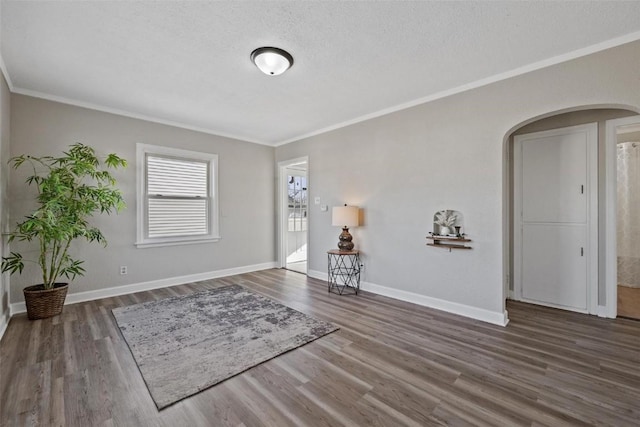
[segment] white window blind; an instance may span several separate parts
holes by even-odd
[[[220,239],[219,229],[218,192],[218,154],[193,151],[164,146],[160,146],[138,143],[136,147],[137,217],[137,229],[136,246],[140,248],[215,242]]]
[[[147,154],[146,159],[147,230],[147,238],[154,239],[158,238],[184,236],[197,236],[209,234],[209,186],[210,162],[176,158]]]

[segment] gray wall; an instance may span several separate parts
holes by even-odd
[[[9,211],[8,194],[9,168],[7,161],[9,157],[10,147],[10,96],[9,88],[2,72],[0,72],[0,232],[3,233],[8,230]],[[0,334],[9,320],[9,278],[8,274],[0,274]],[[8,255],[8,247],[4,233],[0,239],[0,256],[4,257]]]
[[[85,258],[86,276],[74,281],[70,292],[88,291],[167,278],[271,262],[275,261],[274,238],[274,148],[191,131],[16,94],[11,95],[11,154],[54,155],[75,142],[81,142],[92,146],[102,153],[114,152],[130,161],[127,170],[115,172],[129,208],[117,215],[95,217],[95,222],[109,240],[106,250],[99,245],[80,244],[74,250]],[[136,235],[136,170],[135,153],[136,143],[153,144],[219,154],[220,227],[222,240],[214,243],[139,249],[134,246]],[[32,204],[33,191],[25,191],[24,179],[26,169],[10,172],[11,224],[27,213]],[[41,282],[34,267],[26,274],[13,276],[11,282],[11,301],[22,301],[22,287]],[[128,265],[128,275],[119,275],[120,265]]]
[[[501,313],[504,308],[504,284],[509,246],[503,239],[508,218],[508,136],[522,125],[557,112],[588,107],[626,108],[636,112],[640,106],[638,71],[640,67],[640,42],[636,42],[612,49],[286,145],[275,149],[14,94],[11,98],[11,155],[26,153],[37,155],[56,153],[77,140],[94,146],[103,152],[114,151],[130,160],[132,167],[117,175],[130,208],[121,215],[96,219],[111,243],[108,248],[84,245],[76,249],[86,258],[89,275],[75,282],[71,292],[91,290],[274,261],[274,161],[310,156],[310,200],[319,195],[324,205],[335,206],[347,203],[363,207],[363,226],[351,230],[357,246],[363,251],[366,282]],[[135,171],[133,167],[136,141],[220,154],[221,241],[213,244],[143,249],[135,249]],[[425,236],[432,228],[433,213],[444,208],[462,211],[473,250],[449,252],[425,246]],[[317,205],[310,204],[309,270],[326,271],[326,250],[335,247],[340,228],[331,226],[330,210],[324,214]],[[22,187],[24,172],[9,176],[12,223],[27,212],[32,200]],[[12,303],[22,299],[20,288],[37,281],[37,275],[32,272],[11,280]],[[119,265],[129,266],[129,276],[118,276]]]
[[[536,118],[582,106],[621,107],[637,111],[640,106],[640,87],[638,81],[640,66],[640,43],[636,42],[499,82],[473,90],[323,134],[278,147],[275,160],[279,161],[309,155],[310,200],[319,195],[330,207],[346,203],[363,207],[365,224],[351,230],[357,247],[363,252],[365,265],[364,280],[371,283],[501,313],[504,308],[504,288],[509,246],[503,239],[508,221],[508,162],[505,154],[511,132]],[[451,252],[425,246],[427,232],[431,231],[433,214],[440,209],[453,209],[464,213],[464,230],[472,240],[472,250]],[[330,212],[320,212],[318,205],[310,205],[309,269],[321,272],[326,270],[326,250],[334,247],[339,229],[331,226]]]

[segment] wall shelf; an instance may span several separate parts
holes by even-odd
[[[429,246],[447,249],[451,252],[452,249],[472,249],[472,247],[464,245],[464,242],[471,242],[471,239],[464,237],[446,236],[434,235],[430,235],[425,238],[428,240],[432,240],[432,242],[426,244]]]

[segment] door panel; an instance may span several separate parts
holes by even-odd
[[[525,224],[523,228],[523,237],[524,245],[522,254],[524,259],[522,275],[523,284],[522,295],[523,299],[548,305],[558,305],[581,311],[587,311],[586,259],[580,249],[586,247],[586,231],[584,226],[535,224]]]
[[[582,312],[593,311],[597,300],[597,175],[597,124],[591,124],[515,136],[514,168],[515,212],[514,259],[515,297],[524,301]]]
[[[523,169],[522,173],[523,181],[523,221],[530,222],[585,223],[587,218],[586,199],[583,187],[586,183],[587,151],[587,145],[584,132],[579,134],[568,134],[528,140],[523,143]]]

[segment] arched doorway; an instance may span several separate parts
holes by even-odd
[[[505,135],[504,142],[504,181],[503,185],[504,205],[503,238],[504,262],[504,293],[505,299],[515,299],[517,291],[513,288],[517,283],[521,283],[520,276],[514,278],[514,274],[522,274],[515,267],[515,235],[523,230],[514,230],[514,215],[522,214],[514,212],[515,193],[514,184],[514,140],[519,135],[528,134],[590,123],[594,123],[597,128],[597,166],[595,170],[597,186],[597,239],[598,243],[597,260],[597,277],[592,278],[597,285],[593,301],[597,302],[595,311],[588,310],[593,314],[607,316],[609,304],[605,304],[609,296],[606,277],[608,273],[606,260],[611,247],[606,244],[608,196],[611,190],[607,188],[607,123],[615,120],[638,115],[634,107],[620,106],[588,106],[543,114],[520,123],[511,128]]]

